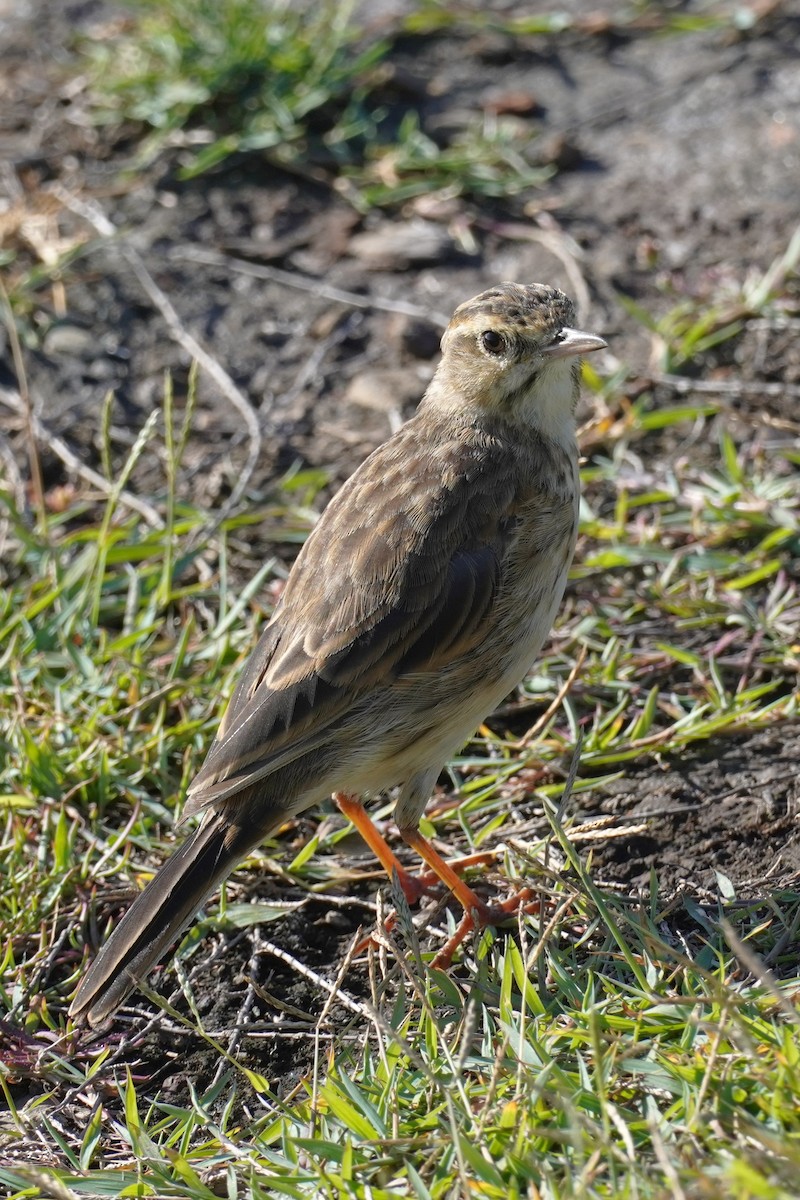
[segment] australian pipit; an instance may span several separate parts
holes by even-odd
[[[366,459],[329,504],[298,555],[277,608],[247,663],[204,763],[190,787],[185,815],[201,814],[201,822],[137,898],[82,980],[69,1012],[96,1025],[109,1016],[149,971],[229,872],[288,817],[332,794],[390,871],[398,864],[357,797],[400,786],[394,814],[400,833],[465,906],[465,925],[490,923],[495,915],[418,832],[419,819],[443,765],[524,676],[544,642],[562,597],[577,537],[579,490],[574,415],[579,385],[579,356],[605,346],[601,338],[573,329],[573,305],[552,286],[503,283],[460,305],[443,336],[440,365],[414,416]],[[400,879],[413,892],[411,877],[401,870]]]

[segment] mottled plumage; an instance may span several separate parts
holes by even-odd
[[[402,834],[419,849],[418,821],[440,770],[485,717],[524,676],[548,633],[563,593],[577,533],[579,491],[573,413],[578,391],[578,355],[602,347],[603,340],[571,329],[573,307],[565,295],[547,286],[505,283],[458,307],[442,341],[443,358],[416,415],[367,459],[331,501],[297,557],[278,607],[247,663],[203,766],[189,789],[186,815],[203,813],[202,824],[173,855],[128,911],[80,985],[70,1012],[96,1023],[108,1017],[175,939],[207,897],[238,862],[287,818],[329,795],[374,793],[400,785],[395,817]],[[468,905],[477,900],[463,884],[458,895]]]

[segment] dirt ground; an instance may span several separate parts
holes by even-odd
[[[544,188],[507,202],[412,205],[398,214],[361,217],[327,187],[246,159],[188,183],[178,179],[174,152],[134,179],[122,175],[132,147],[88,126],[80,94],[66,91],[59,79],[71,32],[97,30],[111,11],[102,3],[0,4],[0,46],[4,67],[0,90],[0,186],[10,203],[60,183],[68,193],[90,198],[136,251],[186,329],[228,370],[256,416],[261,441],[257,466],[246,491],[255,501],[269,495],[278,474],[294,464],[325,468],[331,489],[413,408],[432,372],[442,323],[457,303],[500,279],[551,281],[579,298],[582,323],[609,339],[609,358],[631,365],[630,395],[653,367],[651,341],[618,302],[622,292],[656,316],[672,306],[676,290],[700,299],[756,270],[762,273],[785,249],[798,222],[800,163],[800,18],[793,4],[772,4],[751,35],[723,30],[664,36],[629,28],[548,40],[483,33],[405,40],[390,55],[426,125],[455,128],[499,93],[531,95],[544,158],[559,168]],[[782,727],[747,738],[714,740],[674,758],[646,758],[631,764],[620,783],[579,797],[584,814],[646,815],[647,833],[597,849],[592,862],[599,882],[627,893],[646,887],[654,866],[663,889],[717,898],[720,871],[743,897],[796,885],[800,877],[797,763],[800,728]],[[29,380],[43,422],[87,463],[98,462],[98,416],[105,392],[114,389],[113,445],[121,459],[163,390],[164,372],[171,369],[180,398],[191,361],[136,278],[119,244],[92,231],[98,246],[69,271],[63,314],[43,303],[34,316],[41,337],[28,351]],[[185,494],[210,507],[224,502],[245,469],[252,444],[240,414],[203,373],[197,421],[182,483]],[[304,899],[304,910],[266,928],[266,935],[315,970],[329,969],[369,912],[363,905]],[[319,990],[249,936],[235,953],[261,984],[303,1010],[320,1006]],[[800,354],[791,338],[778,335],[763,355],[749,334],[727,347],[743,379],[799,382]],[[263,1003],[264,1033],[253,1030],[254,1062],[290,1087],[305,1065],[286,1038],[290,1015],[277,1024]],[[256,527],[237,567],[243,578],[271,553],[290,558],[293,549]],[[228,948],[224,968],[212,961],[203,1006],[210,1025],[228,1019],[246,987],[222,988],[227,1011],[212,1012],[214,971],[237,972]],[[142,1054],[142,1071],[156,1073],[169,1094],[170,1054],[155,1032]],[[161,474],[161,464],[145,456],[134,483],[142,495]],[[88,228],[82,214],[60,209],[58,230],[66,237]],[[53,454],[45,457],[48,489],[69,482],[69,473]],[[655,438],[638,448],[647,463],[670,453],[669,440]],[[13,440],[19,424],[0,407],[0,418]],[[13,385],[8,358],[0,368],[0,388]]]

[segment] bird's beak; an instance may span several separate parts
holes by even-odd
[[[606,341],[600,337],[569,327],[565,327],[560,331],[559,339],[541,350],[542,356],[552,359],[586,354],[607,347]]]

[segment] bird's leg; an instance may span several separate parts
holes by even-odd
[[[417,902],[427,889],[426,883],[411,873],[402,865],[370,818],[357,796],[334,792],[333,798],[341,812],[353,825],[378,859],[390,878],[396,873],[401,888],[410,905]]]
[[[431,846],[430,850],[437,860],[437,867],[422,856],[431,869],[424,875],[418,876],[407,870],[400,862],[368,815],[361,802],[356,796],[343,793],[334,793],[333,798],[343,815],[352,823],[379,861],[390,878],[396,873],[405,896],[410,904],[416,903],[437,882],[446,882],[438,867],[439,863],[450,873],[473,899],[471,903],[478,902],[478,897],[457,877],[456,872],[472,866],[487,865],[494,861],[496,855],[492,852],[474,853],[447,864]],[[447,887],[464,903],[462,898],[448,882]],[[413,844],[406,838],[408,845]]]
[[[466,913],[473,911],[481,914],[490,912],[488,907],[457,873],[453,866],[447,863],[433,846],[420,832],[418,828],[400,828],[399,832],[404,841],[419,854],[431,871],[460,902]]]
[[[357,796],[334,792],[334,800],[342,813],[354,826],[378,859],[390,878],[396,873],[401,888],[409,903],[415,903],[427,890],[431,879],[439,880],[455,897],[464,909],[464,916],[457,930],[435,957],[431,965],[446,970],[451,964],[453,955],[471,931],[495,924],[501,924],[521,905],[527,905],[534,894],[526,887],[506,900],[491,906],[482,901],[454,869],[492,860],[493,856],[476,854],[450,865],[416,827],[400,827],[399,831],[404,841],[415,850],[430,869],[430,874],[420,878],[408,871],[399,861],[368,815]]]

